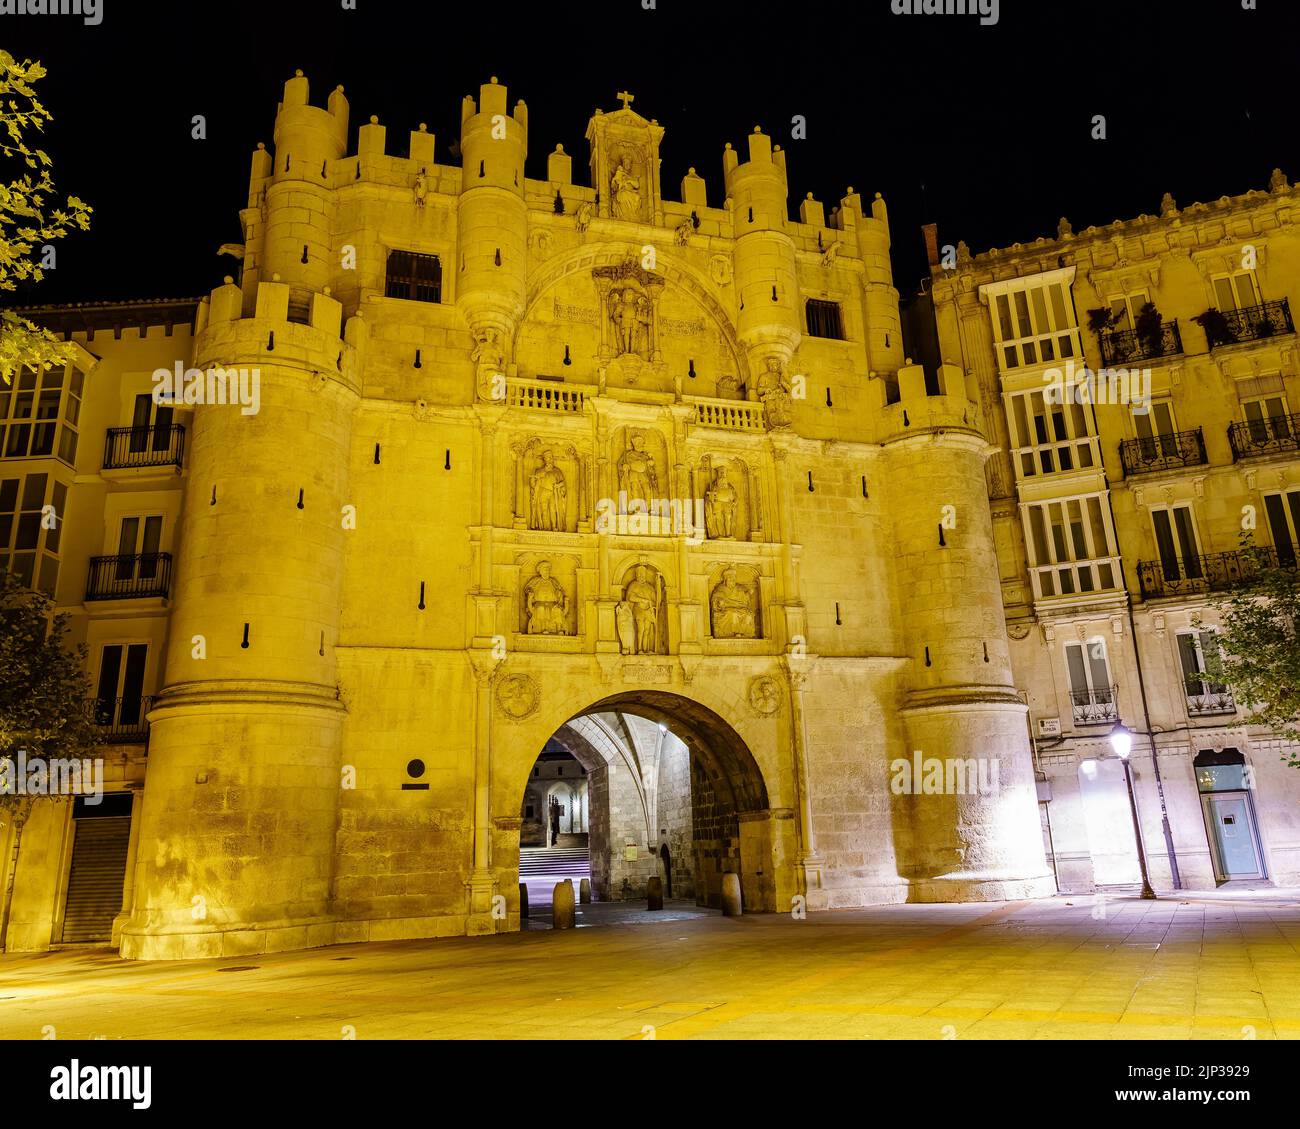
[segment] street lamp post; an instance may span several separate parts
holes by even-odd
[[[1112,748],[1122,762],[1129,799],[1142,882],[1142,888],[1140,896],[1143,900],[1156,900],[1156,895],[1150,883],[1133,782],[1129,763],[1133,734],[1120,722],[1114,727],[1109,736]]]

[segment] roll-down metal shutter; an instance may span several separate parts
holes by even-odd
[[[121,910],[131,821],[129,797],[106,796],[100,812],[78,800],[74,807],[74,838],[71,865],[67,889],[62,936],[63,943],[84,943],[110,940],[113,919]]]

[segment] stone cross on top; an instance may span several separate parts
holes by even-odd
[[[620,92],[615,96],[623,102],[623,109],[629,109],[631,101],[634,101],[634,95],[626,92]]]

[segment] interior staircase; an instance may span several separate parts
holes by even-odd
[[[581,878],[590,878],[590,864],[586,835],[561,835],[558,846],[542,848],[520,848],[519,880],[527,886],[530,906],[549,905],[552,900],[554,885],[567,879],[573,880],[576,898]],[[582,841],[582,845],[562,845],[566,839]]]

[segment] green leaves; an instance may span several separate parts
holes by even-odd
[[[32,170],[0,184],[0,291],[14,291],[21,282],[39,282],[44,276],[40,261],[44,247],[74,230],[88,230],[91,208],[76,196],[69,196],[64,206],[51,205],[55,190],[50,170],[53,161],[42,148],[29,148],[23,137],[32,130],[41,131],[50,115],[36,97],[32,84],[47,74],[39,62],[27,60],[18,63],[10,53],[0,50],[0,125],[11,144],[0,141],[0,158]],[[8,385],[21,368],[42,369],[65,363],[73,353],[71,345],[6,310],[0,323],[0,378]]]

